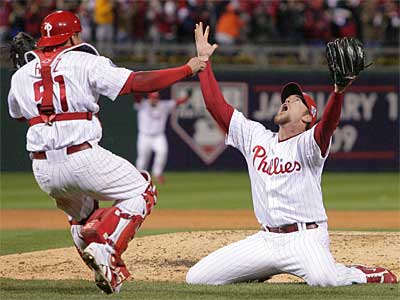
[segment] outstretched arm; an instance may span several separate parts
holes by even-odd
[[[225,98],[224,98],[212,71],[210,62],[208,61],[204,72],[199,73],[201,89],[205,103],[207,109],[225,133],[228,133],[230,121],[233,113],[234,112],[234,108],[226,102]]]
[[[356,79],[360,72],[370,65],[365,65],[365,54],[364,47],[360,41],[354,38],[350,38],[344,37],[328,43],[326,47],[326,57],[328,62],[328,66],[335,85],[335,89],[330,98],[323,114],[321,121],[317,125],[314,132],[314,137],[320,148],[322,156],[325,156],[328,148],[330,140],[335,130],[339,123],[341,108],[343,101],[343,96],[342,94],[349,85]]]
[[[226,102],[219,87],[212,70],[209,58],[218,46],[215,44],[212,45],[208,43],[209,27],[208,25],[203,33],[203,24],[201,23],[196,24],[195,35],[196,45],[198,57],[207,63],[205,71],[199,73],[200,83],[203,96],[205,103],[207,109],[226,134],[229,129],[230,120],[234,111],[234,108]]]
[[[187,64],[183,66],[179,67],[160,70],[148,71],[132,72],[125,83],[119,94],[120,95],[130,94],[135,92],[140,93],[147,93],[157,91],[167,87],[178,81],[197,73],[205,68],[205,63],[198,58],[191,58]]]
[[[341,111],[341,109],[343,102],[343,93],[346,87],[352,83],[350,82],[347,86],[341,87],[335,84],[335,91],[331,94],[320,121],[316,126],[314,133],[314,137],[321,151],[322,156],[325,156],[332,136],[339,123]]]

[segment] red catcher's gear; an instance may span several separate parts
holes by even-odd
[[[59,45],[65,43],[74,33],[78,33],[82,31],[82,29],[80,21],[76,15],[68,11],[57,11],[50,14],[43,19],[40,29],[41,31],[41,37],[36,45],[39,47],[45,47]]]

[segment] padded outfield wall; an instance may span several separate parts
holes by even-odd
[[[345,95],[340,125],[336,131],[331,146],[331,154],[326,164],[325,170],[336,171],[399,171],[399,74],[395,72],[379,72],[371,69],[363,73]],[[197,78],[191,78],[175,85],[170,89],[163,90],[161,94],[164,99],[181,95],[189,88],[193,89],[193,95],[189,102],[179,107],[172,115],[168,123],[167,131],[169,142],[169,155],[167,170],[246,170],[245,161],[237,150],[224,146],[224,136],[206,111],[203,102]],[[225,96],[232,104],[250,118],[263,124],[272,130],[277,129],[272,120],[280,105],[280,90],[282,85],[289,81],[296,81],[302,84],[305,91],[311,94],[316,101],[320,116],[332,89],[331,82],[327,71],[240,71],[225,70],[218,68],[216,75]],[[101,111],[99,115],[103,125],[103,134],[102,145],[134,163],[136,158],[136,114],[133,108],[133,97],[125,96],[117,99],[115,103],[105,98],[100,99]],[[8,115],[7,98],[12,71],[1,67],[1,171],[25,171],[31,169],[30,159],[25,149],[25,137],[27,125],[11,119]]]

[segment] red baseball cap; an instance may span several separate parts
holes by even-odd
[[[40,29],[41,31],[41,37],[36,45],[39,47],[55,46],[63,43],[67,41],[74,33],[78,33],[82,31],[81,23],[77,16],[71,12],[67,11],[57,11],[50,14],[43,19]]]
[[[313,100],[311,96],[306,93],[303,92],[301,87],[298,83],[292,82],[288,82],[283,88],[281,94],[281,102],[284,103],[287,98],[292,95],[298,95],[307,108],[312,118],[312,121],[308,124],[307,129],[311,128],[316,122],[317,120],[317,107],[314,100]]]

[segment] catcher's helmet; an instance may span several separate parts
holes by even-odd
[[[284,86],[281,93],[281,102],[284,103],[287,98],[292,95],[298,95],[301,99],[304,104],[307,108],[312,118],[312,121],[308,124],[307,129],[311,128],[316,122],[317,120],[317,107],[312,97],[306,93],[303,92],[301,87],[298,83],[292,82],[290,82]]]
[[[61,44],[67,41],[74,33],[78,33],[82,31],[82,29],[80,21],[76,15],[68,11],[57,11],[50,14],[43,19],[40,29],[41,31],[41,37],[37,44],[38,47],[42,47],[53,46]]]

